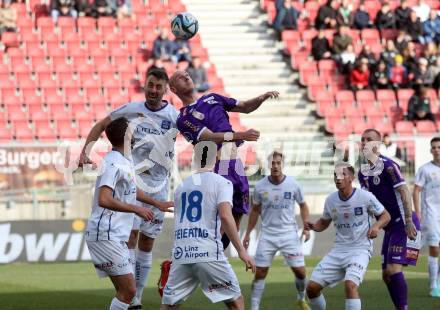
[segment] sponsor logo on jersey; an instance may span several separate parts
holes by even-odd
[[[220,283],[210,284],[208,287],[208,291],[211,292],[217,290],[222,290],[227,289],[229,290],[232,286],[232,281],[230,280],[228,281],[223,282],[225,283]]]
[[[363,213],[363,208],[361,207],[355,207],[354,210],[355,215],[358,216],[362,215]]]
[[[175,259],[180,259],[182,257],[183,253],[183,251],[181,247],[176,247],[174,250],[174,254],[173,254]]]
[[[216,101],[214,96],[210,96],[210,97],[204,99],[203,102],[205,102],[209,104],[215,104],[218,102]]]
[[[161,124],[161,128],[164,129],[166,129],[167,130],[171,128],[171,121],[167,120],[163,120]]]
[[[406,254],[406,258],[409,259],[417,260],[418,258],[419,251],[417,250],[411,249],[407,249]]]
[[[190,129],[194,132],[195,132],[199,131],[200,127],[194,124],[188,120],[185,120],[184,123],[185,126]]]
[[[113,268],[114,264],[114,263],[110,261],[111,262],[106,262],[98,264],[94,264],[95,268],[103,270],[109,269]]]
[[[198,111],[193,111],[192,114],[193,117],[199,120],[203,120],[205,117],[206,116],[202,113]]]
[[[291,199],[291,195],[292,197],[291,193],[292,192],[284,192],[284,199]]]

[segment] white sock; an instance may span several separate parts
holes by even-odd
[[[429,273],[430,289],[433,289],[437,287],[438,281],[439,266],[438,262],[438,258],[436,257],[429,256],[428,259],[428,269]]]
[[[138,250],[136,260],[136,297],[140,302],[142,299],[143,290],[147,282],[149,273],[151,269],[152,263],[152,253],[150,252],[146,252]]]
[[[300,279],[296,278],[295,283],[296,288],[298,293],[297,298],[299,300],[305,300],[305,292],[306,282],[306,278],[302,279]]]
[[[310,304],[312,310],[325,310],[326,308],[326,302],[323,294],[321,292],[321,295],[315,298],[309,298]]]
[[[345,302],[345,310],[360,310],[361,308],[361,300],[359,299],[346,299]]]
[[[135,277],[136,271],[136,249],[129,249],[130,261],[132,265],[133,270],[133,274]]]
[[[127,310],[129,306],[129,304],[124,303],[119,300],[115,297],[112,300],[109,310]]]
[[[265,281],[263,280],[254,280],[252,283],[251,302],[251,309],[254,310],[259,310],[259,307],[262,296],[264,291],[265,285]]]

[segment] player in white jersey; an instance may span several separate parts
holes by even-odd
[[[172,265],[167,283],[163,293],[161,309],[177,309],[200,284],[204,294],[214,303],[223,301],[229,309],[244,309],[244,303],[237,278],[224,253],[221,240],[220,227],[227,234],[247,268],[251,268],[255,273],[255,264],[242,245],[239,238],[232,213],[233,186],[230,181],[212,171],[215,165],[217,149],[215,143],[206,141],[198,143],[194,150],[194,162],[196,170],[193,175],[185,179],[175,192],[175,211],[174,244],[172,255]]]
[[[148,196],[136,187],[135,173],[132,161],[124,155],[124,138],[129,122],[124,118],[118,118],[110,123],[105,130],[107,137],[114,148],[104,157],[99,175],[96,181],[95,190],[91,215],[87,223],[86,236],[86,242],[93,262],[99,277],[109,276],[116,290],[116,295],[110,306],[110,310],[121,310],[128,309],[130,303],[136,292],[135,279],[134,281],[132,264],[127,246],[128,241],[135,214],[148,221],[153,219],[153,211],[148,208],[143,208],[137,204],[137,200],[156,206],[162,203]]]
[[[295,203],[299,203],[301,216],[303,223],[309,222],[309,210],[304,198],[302,189],[293,177],[284,175],[282,170],[284,162],[283,153],[275,151],[269,156],[270,168],[270,176],[265,177],[256,183],[253,196],[252,207],[245,236],[242,244],[248,249],[250,239],[250,235],[256,224],[261,214],[262,226],[259,241],[255,258],[257,267],[255,277],[252,284],[251,305],[252,310],[258,310],[265,286],[265,280],[272,262],[273,258],[277,251],[281,251],[287,263],[291,268],[296,278],[295,284],[298,292],[297,303],[300,309],[305,310],[310,309],[305,300],[306,272],[301,240],[298,235],[298,229],[295,217]],[[310,236],[308,230],[303,230],[306,242]]]
[[[336,285],[339,281],[344,280],[346,297],[345,304],[345,310],[361,310],[361,302],[359,297],[358,288],[364,277],[372,252],[372,239],[376,238],[381,228],[385,226],[391,219],[389,214],[372,193],[351,186],[354,179],[354,169],[347,164],[335,166],[334,181],[338,190],[326,198],[323,215],[315,224],[309,223],[309,228],[315,231],[320,232],[328,228],[329,224],[333,221],[336,232],[336,237],[333,248],[320,262],[315,268],[306,289],[312,310],[321,310],[326,309],[325,299],[321,291],[324,287]],[[376,223],[371,225],[374,215],[377,219]]]
[[[422,240],[429,248],[428,267],[430,286],[430,295],[433,297],[440,297],[439,264],[438,259],[440,252],[440,138],[436,137],[431,140],[431,153],[433,156],[433,160],[425,164],[419,168],[416,174],[413,195],[414,206],[418,217],[422,222]],[[420,200],[421,193],[421,202]]]
[[[133,132],[134,147],[131,151],[136,170],[137,186],[147,194],[160,201],[165,201],[168,197],[168,182],[172,160],[174,153],[174,143],[177,132],[176,123],[178,112],[172,105],[162,99],[167,90],[168,76],[164,70],[152,70],[147,73],[145,85],[146,102],[131,102],[124,105],[115,110],[93,127],[87,138],[80,160],[80,164],[91,163],[87,156],[93,144],[99,137],[108,123],[112,120],[121,117],[127,118],[130,123],[130,127]],[[128,245],[136,273],[136,282],[137,292],[130,309],[141,309],[142,294],[152,265],[152,250],[155,238],[162,232],[164,212],[147,204],[142,204],[145,208],[150,208],[154,213],[154,219],[150,221],[144,221],[136,216]],[[138,242],[138,252],[134,251]]]

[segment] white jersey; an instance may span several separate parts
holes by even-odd
[[[327,197],[322,218],[332,220],[336,231],[336,237],[333,249],[336,249],[345,251],[355,249],[366,249],[372,251],[372,240],[367,237],[367,234],[372,222],[373,216],[379,216],[385,211],[384,207],[371,192],[355,188],[352,194],[348,199],[344,200],[339,196],[339,192],[334,192]]]
[[[295,217],[295,205],[296,203],[300,204],[304,202],[304,197],[302,189],[293,177],[285,176],[284,180],[279,184],[273,184],[267,176],[256,183],[253,198],[253,203],[261,206],[262,230],[262,235],[271,235],[282,236],[293,232],[297,233],[297,225]]]
[[[103,159],[100,173],[97,178],[96,182],[91,215],[87,224],[86,235],[86,239],[92,241],[100,241],[104,240],[117,241],[128,241],[134,217],[134,213],[119,212],[110,210],[99,206],[98,202],[99,192],[101,187],[106,186],[113,190],[113,196],[115,199],[128,204],[136,204],[136,189],[135,174],[132,162],[126,158],[119,151],[111,151]]]
[[[179,264],[186,264],[193,263],[225,260],[220,231],[221,224],[218,213],[218,205],[223,202],[229,203],[232,209],[233,186],[231,182],[225,178],[213,172],[201,172],[193,175],[185,179],[181,185],[177,188],[174,195],[175,207],[174,214],[175,222],[173,256],[173,262]]]
[[[421,197],[422,216],[425,222],[426,221],[436,222],[440,221],[440,166],[435,165],[433,162],[428,162],[419,168],[416,174],[415,180],[415,184],[422,188]]]
[[[132,157],[135,167],[137,173],[140,177],[139,187],[148,193],[154,193],[168,187],[168,178],[170,174],[172,160],[174,156],[174,143],[178,131],[176,125],[178,113],[174,106],[165,102],[164,106],[158,110],[150,110],[147,106],[145,102],[130,102],[116,109],[109,115],[112,120],[122,117],[127,118],[130,124],[134,124]],[[143,185],[140,181],[144,182],[146,186],[141,186]]]

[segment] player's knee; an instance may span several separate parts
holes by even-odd
[[[268,268],[264,267],[258,267],[256,268],[255,279],[257,280],[261,280],[266,278],[268,272]]]
[[[348,280],[346,281],[345,282],[346,297],[348,298],[357,298],[358,294],[358,285],[352,281]]]
[[[242,295],[240,295],[237,299],[230,301],[226,301],[225,303],[228,308],[228,309],[233,310],[243,310],[244,308],[244,300]]]
[[[129,249],[133,249],[136,248],[136,245],[138,237],[138,231],[136,231],[132,230],[130,234],[129,239],[127,243],[127,245]]]
[[[306,271],[304,267],[293,267],[292,269],[294,273],[296,278],[301,279],[305,279],[306,277]]]
[[[151,252],[154,244],[154,239],[147,236],[142,233],[139,236],[139,241],[138,246],[139,250],[146,252]]]
[[[322,289],[321,285],[318,284],[318,283],[311,281],[310,281],[307,286],[306,291],[308,298],[315,298],[319,296],[320,292]]]
[[[133,285],[129,285],[131,286],[124,287],[120,289],[117,293],[117,298],[123,302],[129,304],[134,297],[136,293],[136,287]]]
[[[385,283],[389,283],[390,281],[390,275],[386,269],[382,271],[382,279]]]

